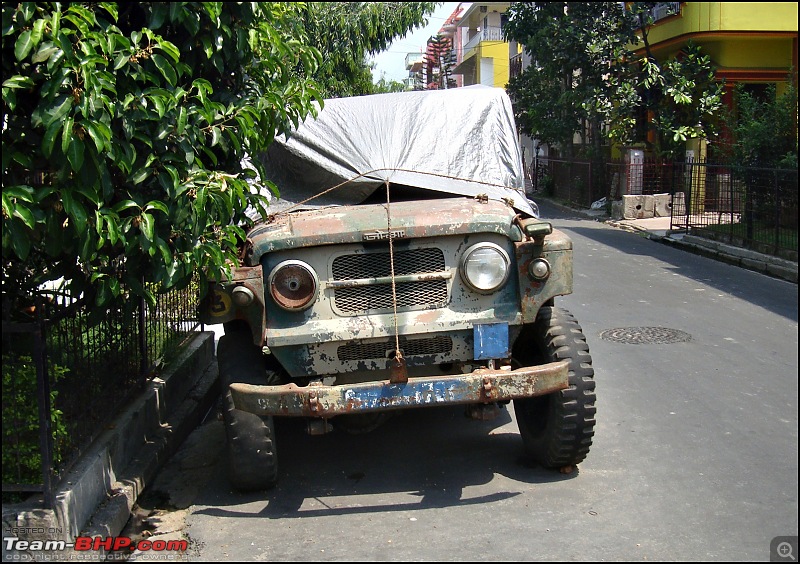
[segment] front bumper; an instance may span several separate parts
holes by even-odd
[[[514,370],[479,369],[469,374],[410,378],[404,383],[392,383],[387,380],[335,386],[313,384],[302,388],[292,384],[277,386],[259,386],[241,383],[231,384],[230,389],[235,409],[261,415],[318,417],[325,418],[341,415],[440,405],[491,403],[548,394],[568,387],[568,360]]]

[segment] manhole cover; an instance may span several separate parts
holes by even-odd
[[[629,344],[668,344],[691,341],[691,335],[682,331],[661,327],[628,327],[626,328],[618,328],[606,330],[600,333],[600,337],[605,340],[618,343]]]

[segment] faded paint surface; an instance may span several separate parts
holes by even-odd
[[[271,223],[256,226],[249,234],[246,261],[248,265],[255,266],[265,253],[311,246],[330,245],[363,242],[367,236],[387,229],[387,213],[385,204],[326,208],[276,216]],[[466,233],[497,233],[517,241],[522,239],[521,231],[512,221],[517,212],[505,203],[491,200],[483,202],[464,198],[443,199],[390,203],[392,231],[403,232],[405,239],[427,238]]]
[[[243,320],[249,325],[253,334],[253,342],[260,347],[264,342],[266,322],[265,292],[262,268],[242,266],[233,270],[233,279],[212,285],[207,296],[199,306],[199,320],[205,324],[216,324],[225,323],[236,320]],[[231,297],[233,290],[238,287],[244,287],[251,291],[253,296],[253,302],[245,307],[238,306]]]
[[[567,360],[515,370],[498,370],[480,369],[468,374],[421,378],[409,378],[408,382],[394,384],[386,380],[341,386],[313,385],[302,387],[291,384],[280,386],[259,386],[237,383],[231,385],[231,393],[236,409],[264,415],[321,417],[386,410],[451,404],[490,403],[551,393],[568,387],[568,362]]]

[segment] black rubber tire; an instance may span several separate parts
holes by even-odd
[[[226,334],[219,339],[217,356],[220,380],[222,385],[222,411],[227,439],[228,476],[232,486],[238,491],[252,491],[269,489],[277,484],[278,466],[273,416],[261,416],[235,409],[229,388],[232,381],[259,385],[274,384],[275,373],[266,370],[263,355],[253,343],[250,330],[238,327],[226,328]]]
[[[541,307],[536,323],[525,329],[515,343],[513,353],[514,364],[521,366],[527,366],[567,359],[569,360],[569,388],[547,395],[524,399],[514,400],[514,410],[526,453],[534,461],[547,468],[563,468],[576,465],[584,460],[590,449],[594,433],[595,419],[595,389],[594,372],[588,346],[580,325],[567,310],[553,307]]]

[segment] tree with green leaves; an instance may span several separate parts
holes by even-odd
[[[429,2],[310,2],[305,4],[303,24],[312,45],[322,53],[322,63],[313,75],[322,93],[328,98],[369,94],[375,93],[371,71],[367,58],[388,48],[392,41],[412,30],[427,23],[426,17],[435,10],[437,3]]]
[[[504,29],[507,37],[520,43],[534,62],[508,84],[508,90],[514,102],[518,123],[522,131],[550,144],[558,144],[571,156],[573,146],[572,139],[575,134],[582,135],[584,150],[594,147],[597,152],[605,137],[599,123],[614,121],[614,106],[629,106],[635,100],[635,92],[629,90],[628,68],[614,64],[625,56],[624,46],[635,39],[635,29],[620,3],[600,2],[537,2],[533,3],[513,3],[510,8],[508,24]]]
[[[154,293],[186,285],[197,273],[204,288],[208,277],[237,263],[249,208],[266,215],[267,197],[247,182],[259,172],[258,158],[244,166],[244,158],[264,151],[276,135],[288,132],[314,113],[325,96],[369,91],[364,54],[385,48],[391,39],[421,22],[433,3],[392,3],[381,7],[367,3],[242,3],[210,2],[72,3],[2,3],[3,82],[2,179],[3,264],[2,285],[5,312],[16,311],[35,296],[44,281],[64,278],[72,294],[100,315],[108,305],[139,295],[154,303]]]
[[[393,93],[406,91],[410,89],[402,82],[395,80],[388,80],[385,75],[385,73],[382,73],[380,79],[375,83],[373,89],[374,93]]]
[[[782,94],[778,97],[775,85],[768,85],[762,97],[746,90],[743,85],[737,85],[734,92],[735,104],[737,111],[726,116],[726,122],[735,142],[728,150],[731,161],[746,167],[757,167],[798,169],[798,136],[797,132],[798,114],[798,101],[797,76],[795,71],[786,81]]]
[[[153,292],[144,280],[164,289],[186,285],[195,272],[214,272],[229,261],[235,261],[244,233],[238,223],[249,206],[264,211],[265,197],[251,189],[241,159],[264,150],[277,133],[286,132],[315,110],[313,103],[319,96],[310,77],[322,62],[319,51],[309,45],[302,24],[303,10],[291,3],[185,3],[4,3],[2,9],[3,32],[3,172],[3,294],[14,303],[33,295],[42,281],[64,277],[73,292],[100,309],[129,291],[153,300]]]
[[[640,127],[636,116],[652,111],[656,119],[646,127],[653,127],[657,134],[653,152],[664,154],[677,151],[684,140],[694,137],[714,135],[714,118],[720,112],[722,86],[715,81],[709,58],[701,54],[696,46],[692,46],[680,57],[670,61],[658,62],[650,52],[647,35],[652,19],[648,11],[656,3],[646,2],[628,4],[603,2],[537,2],[512,4],[506,29],[507,37],[520,43],[531,57],[534,63],[509,82],[508,89],[514,102],[516,116],[522,131],[547,143],[560,144],[570,156],[573,148],[572,137],[577,134],[582,137],[581,150],[590,156],[598,156],[605,141],[609,139],[622,144],[646,141],[646,130]],[[647,56],[639,60],[630,49],[639,43],[641,37],[645,42]]]

